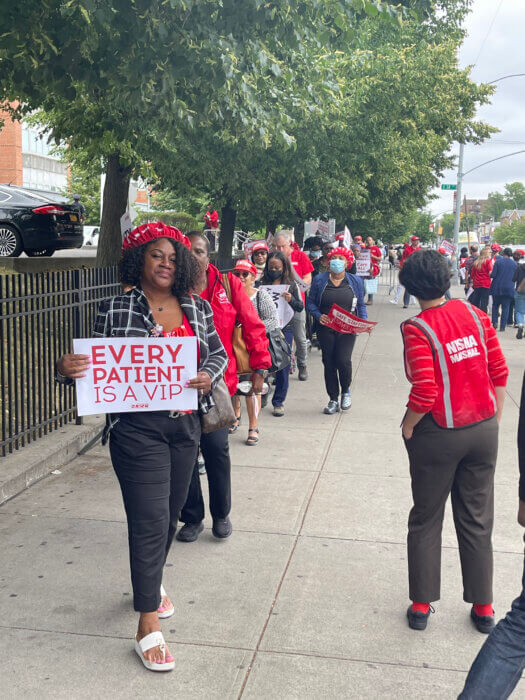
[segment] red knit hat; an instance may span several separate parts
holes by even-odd
[[[346,248],[342,247],[337,247],[331,249],[327,255],[328,262],[335,256],[340,256],[346,258],[349,267],[352,267],[354,260],[354,255],[352,251]]]
[[[255,277],[257,276],[257,268],[249,260],[245,259],[239,259],[235,265],[234,270],[246,271],[250,273]]]
[[[131,249],[148,243],[158,238],[171,238],[181,243],[191,250],[191,244],[188,238],[184,235],[176,228],[165,224],[160,222],[152,222],[144,224],[132,230],[124,239],[122,245],[122,251],[123,253]]]

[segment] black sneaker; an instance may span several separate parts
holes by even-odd
[[[427,622],[431,612],[434,613],[435,611],[431,605],[427,613],[420,612],[416,612],[412,610],[412,605],[410,605],[407,610],[407,615],[409,627],[412,629],[420,631],[425,630],[427,626]]]
[[[524,334],[524,326],[519,324],[516,336],[517,339],[522,339]]]
[[[224,539],[229,537],[232,533],[232,525],[230,520],[228,517],[224,519],[214,519],[213,522],[212,532],[215,537],[220,539]]]
[[[476,613],[473,606],[471,609],[471,617],[476,627],[479,632],[485,634],[489,634],[495,625],[494,614],[491,616],[481,616]]]
[[[299,381],[306,381],[308,378],[308,374],[307,367],[305,366],[299,366],[298,377]]]
[[[204,526],[202,521],[194,524],[190,523],[185,524],[176,534],[176,539],[181,542],[193,542],[197,540],[200,533],[204,530]]]

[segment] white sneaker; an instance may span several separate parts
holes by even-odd
[[[392,300],[389,300],[389,303],[396,305],[397,305],[398,301],[394,299],[390,299]]]

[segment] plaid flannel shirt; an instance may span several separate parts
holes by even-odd
[[[145,295],[140,289],[135,288],[127,292],[101,302],[91,337],[150,337],[157,326]],[[209,303],[198,296],[189,295],[178,298],[181,308],[197,338],[199,349],[199,371],[206,371],[212,379],[212,390],[224,374],[228,363],[228,356],[215,329],[212,311]],[[213,404],[211,393],[199,396],[199,410],[203,413],[207,413]],[[110,431],[119,419],[118,414],[108,414],[102,444],[106,442]]]

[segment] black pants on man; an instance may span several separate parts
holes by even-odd
[[[479,287],[474,289],[474,290],[468,299],[468,301],[486,313],[487,313],[488,305],[490,294],[490,288]]]
[[[464,600],[469,603],[488,604],[493,603],[492,582],[493,575],[492,534],[494,502],[494,472],[497,454],[498,426],[496,418],[461,429],[451,430],[438,427],[431,415],[427,414],[415,428],[413,436],[405,444],[409,457],[413,502],[408,524],[408,540],[409,594],[411,601],[426,603],[440,599],[441,537],[445,505],[450,493],[462,569]]]
[[[168,411],[145,413],[121,413],[119,421],[110,432],[110,452],[113,465],[120,484],[127,518],[131,574],[135,610],[141,612],[154,612],[160,604],[160,589],[164,564],[175,534],[181,509],[186,499],[194,463],[197,457],[200,434],[200,420],[197,412],[173,418],[168,417]]]
[[[351,358],[356,338],[356,334],[343,334],[318,323],[317,336],[322,352],[322,360],[324,367],[325,386],[330,400],[338,401],[340,393],[348,392],[352,379],[352,365]]]
[[[208,480],[210,513],[213,519],[224,519],[229,515],[231,508],[231,465],[228,438],[228,427],[210,433],[202,434],[200,444],[206,467],[206,475]],[[204,519],[204,503],[197,461],[194,466],[186,502],[182,510],[180,519],[186,524],[198,524]]]

